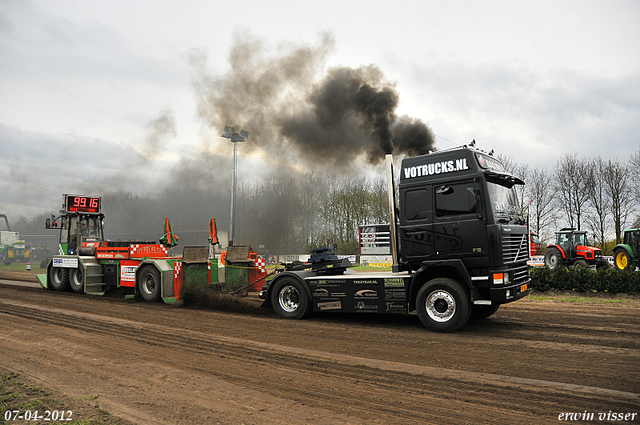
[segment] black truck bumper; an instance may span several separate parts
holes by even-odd
[[[495,288],[491,288],[490,291],[492,304],[502,304],[514,301],[522,298],[528,295],[532,290],[530,280],[526,283],[503,287]]]

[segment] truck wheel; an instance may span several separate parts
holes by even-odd
[[[145,301],[156,302],[160,300],[161,294],[161,283],[159,271],[154,266],[148,265],[143,267],[139,273],[138,290],[141,296]]]
[[[312,310],[309,307],[309,299],[304,287],[300,282],[293,278],[282,278],[276,282],[271,294],[271,303],[274,310],[278,315],[289,318],[297,319],[301,319],[308,316]]]
[[[70,286],[73,292],[80,293],[84,293],[84,271],[81,267],[69,270],[69,280]]]
[[[59,267],[51,267],[49,273],[48,280],[54,290],[59,291],[68,291],[70,288],[69,277],[69,273],[68,269]]]
[[[491,305],[473,305],[472,307],[471,320],[481,320],[489,317],[493,315],[499,308],[500,304],[493,304]]]
[[[416,306],[417,314],[424,326],[433,331],[440,332],[453,332],[466,324],[470,317],[471,313],[471,305],[467,289],[458,282],[452,279],[446,278],[436,278],[425,283],[418,292],[416,302]]]
[[[556,268],[562,264],[563,260],[562,253],[556,248],[549,248],[546,253],[544,259],[545,266],[552,270]]]
[[[620,270],[627,270],[631,268],[632,261],[626,250],[622,249],[618,249],[614,251],[615,267]]]

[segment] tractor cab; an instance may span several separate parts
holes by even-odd
[[[575,257],[577,246],[587,246],[589,245],[587,236],[586,232],[576,231],[572,229],[562,229],[561,231],[556,233],[556,245],[560,246],[564,251],[567,254],[571,257]]]
[[[63,208],[59,217],[53,217],[46,220],[45,227],[48,229],[60,228],[60,236],[59,240],[60,252],[67,255],[77,255],[79,248],[86,246],[99,246],[104,239],[103,232],[103,220],[104,216],[100,210],[100,198],[92,198],[73,195],[63,195]]]
[[[631,229],[629,230],[625,230],[623,239],[623,243],[635,249],[637,249],[638,245],[640,241],[640,229]]]

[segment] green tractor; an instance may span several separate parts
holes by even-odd
[[[5,265],[9,265],[14,261],[30,261],[31,257],[31,251],[30,246],[26,244],[24,240],[20,240],[18,232],[12,232],[10,228],[8,219],[5,214],[0,214],[0,218],[4,218],[7,230],[5,231],[0,231],[0,257]]]
[[[635,268],[639,266],[640,244],[640,229],[628,229],[624,231],[623,242],[622,244],[618,244],[614,249],[614,261],[615,267],[619,270],[635,270]]]

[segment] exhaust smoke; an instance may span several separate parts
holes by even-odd
[[[230,70],[221,76],[214,76],[205,68],[206,57],[202,54],[191,56],[191,63],[196,71],[194,82],[198,104],[198,114],[212,129],[219,132],[227,124],[246,130],[252,135],[243,146],[244,152],[261,154],[282,163],[293,161],[304,163],[307,167],[331,167],[345,168],[360,157],[372,164],[381,163],[386,153],[414,155],[434,150],[434,135],[430,128],[421,120],[404,116],[399,118],[395,112],[399,104],[399,94],[394,83],[387,80],[377,66],[369,65],[356,68],[340,67],[325,68],[328,55],[333,51],[335,43],[332,35],[322,34],[316,46],[295,45],[288,43],[278,46],[276,54],[269,54],[265,44],[248,34],[242,33],[235,36],[229,55]],[[217,151],[219,145],[226,151],[226,146],[218,142],[209,148]]]

